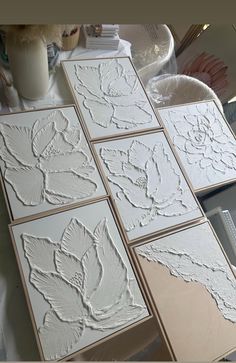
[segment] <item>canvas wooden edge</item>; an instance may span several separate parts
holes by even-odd
[[[98,174],[100,177],[103,184],[103,186],[107,194],[105,195],[109,195],[109,190],[107,189],[107,185],[106,181],[103,177],[103,176],[98,167],[98,164],[96,158],[96,153],[90,141],[83,128],[83,124],[81,124],[82,131],[84,132],[84,136],[86,140],[88,147],[93,158],[94,163],[97,169]],[[75,112],[77,116],[79,121],[81,122],[79,111],[75,104],[73,106]]]
[[[159,110],[172,108],[176,108],[185,106],[185,107],[189,105],[193,105],[201,103],[212,102],[216,103],[214,98],[213,100],[213,97],[212,99],[208,98],[210,99],[201,100],[192,102],[187,102],[174,105],[165,106],[161,107],[156,107],[155,109],[158,115],[159,119],[158,119],[160,123],[160,121],[161,117],[159,113]],[[217,104],[216,104],[217,108],[218,108]],[[163,123],[162,121],[162,125],[164,125]],[[166,127],[164,126],[163,126],[164,128]]]
[[[92,147],[93,146],[98,167],[104,179],[107,184],[107,188],[108,192],[114,211],[117,216],[120,226],[121,227],[126,241],[128,245],[135,244],[141,241],[149,239],[153,236],[160,236],[164,233],[170,230],[173,231],[177,229],[182,226],[187,226],[199,221],[204,218],[205,218],[205,214],[202,207],[199,202],[194,192],[191,184],[188,178],[182,168],[182,166],[176,155],[172,146],[166,134],[165,130],[160,129],[156,129],[151,131],[133,134],[128,134],[123,137],[119,135],[118,137],[105,140],[101,141],[102,142],[107,142],[126,139],[136,137],[148,135],[156,133],[162,133],[166,139],[176,161],[178,166],[180,169],[186,182],[195,201],[200,211],[201,216],[174,226],[165,228],[161,230],[136,238],[130,240],[124,226],[122,219],[115,201],[112,195],[111,189],[107,180],[107,177],[104,171],[100,160],[97,152],[94,146],[100,142],[95,141],[91,142]]]
[[[12,226],[19,224],[28,222],[36,220],[42,218],[46,217],[63,212],[75,209],[81,207],[101,201],[103,201],[109,198],[109,195],[104,195],[104,196],[93,198],[90,199],[82,202],[79,202],[67,205],[63,205],[51,210],[44,211],[36,214],[15,219],[11,223]]]
[[[81,109],[76,98],[76,96],[68,75],[65,68],[64,63],[66,62],[73,61],[69,59],[70,60],[64,60],[60,62],[65,80],[73,99],[77,110],[77,114],[79,115],[80,119],[81,125],[88,141],[91,141],[91,137],[87,126],[82,113],[81,110]]]
[[[51,110],[65,108],[74,107],[74,109],[76,105],[73,103],[69,104],[65,104],[52,106],[46,107],[41,107],[36,109],[20,110],[18,111],[1,113],[0,116],[0,120],[1,118],[1,117],[14,115],[19,114],[26,114],[41,111]]]
[[[81,108],[78,101],[77,100],[74,90],[69,79],[69,77],[64,64],[66,63],[80,61],[93,61],[97,60],[100,61],[104,60],[121,59],[127,59],[129,60],[131,65],[140,84],[148,102],[156,119],[157,126],[154,126],[147,130],[157,129],[161,129],[163,128],[160,123],[155,110],[154,106],[153,106],[144,86],[142,81],[135,67],[131,58],[132,57],[126,56],[119,56],[117,57],[108,57],[90,58],[76,59],[72,59],[62,60],[61,63],[62,68],[67,84],[68,85],[70,90],[79,114],[83,123],[84,129],[86,132],[89,141],[100,141],[112,138],[116,138],[118,136],[124,136],[128,133],[127,132],[122,132],[117,135],[118,134],[112,134],[101,137],[92,137],[86,124],[86,122],[81,110]],[[136,131],[130,131],[129,133],[136,133],[143,132],[147,129],[143,128],[145,129],[134,130]]]
[[[199,225],[208,224],[223,254],[228,266],[236,279],[236,274],[232,267],[228,257],[225,252],[221,243],[216,233],[209,220],[206,217],[206,219],[195,224],[190,226],[184,227],[178,229],[173,232],[169,231],[161,236],[157,237],[153,237],[151,240],[142,242],[137,245],[131,247],[131,253],[133,257],[134,262],[136,265],[141,277],[144,281],[144,285],[147,290],[147,293],[152,303],[154,314],[157,318],[160,330],[163,334],[163,338],[171,354],[174,358],[174,360],[178,360],[176,356],[174,348],[172,345],[159,312],[158,308],[152,296],[152,293],[139,261],[138,259],[138,255],[135,251],[136,246],[137,247],[165,237],[193,228]],[[235,347],[223,353],[219,356],[214,358],[213,361],[217,361],[225,357],[236,350],[236,343]]]
[[[227,181],[214,184],[213,183],[210,187],[200,188],[202,189],[197,189],[195,190],[196,196],[201,197],[202,197],[209,193],[214,191],[219,188],[232,184],[232,185],[236,183],[236,178],[234,178],[227,180]]]
[[[169,135],[168,131],[165,126],[161,116],[159,112],[159,110],[166,109],[168,109],[180,107],[184,107],[201,103],[213,102],[220,113],[225,122],[226,126],[229,130],[235,140],[236,140],[236,136],[232,128],[226,118],[224,114],[220,109],[215,100],[216,99],[210,99],[208,100],[204,100],[182,104],[175,105],[156,108],[156,111],[159,123],[161,124],[167,135],[173,148],[175,149],[175,147]],[[230,184],[236,182],[236,177],[235,177],[222,182],[211,184],[211,185],[207,187],[193,189],[195,188],[192,186],[193,192],[200,196],[201,196],[219,187]],[[186,176],[187,174],[183,165],[182,168],[184,172]],[[177,155],[177,157],[179,160],[182,165],[181,158]],[[191,181],[189,180],[190,184],[192,185]],[[176,155],[178,153],[175,151]]]
[[[217,358],[212,361],[217,362],[224,359],[225,357],[226,359],[228,355],[236,352],[235,348],[228,350],[227,352],[222,355],[218,356]]]
[[[91,201],[84,203],[83,207],[84,206],[106,201],[112,215],[122,242],[124,248],[136,280],[142,295],[144,301],[147,307],[149,315],[123,328],[122,327],[117,331],[113,333],[106,337],[102,338],[95,342],[69,355],[57,360],[57,361],[61,361],[68,360],[79,354],[87,351],[99,345],[104,342],[109,341],[109,339],[117,336],[133,328],[154,317],[152,308],[149,300],[147,296],[139,274],[133,261],[132,256],[123,238],[116,216],[113,211],[112,206],[108,197],[102,199],[95,202]],[[15,239],[13,231],[14,226],[18,225],[38,219],[49,217],[52,215],[58,214],[71,209],[71,208],[64,209],[60,208],[57,212],[48,214],[41,216],[37,215],[35,219],[20,221],[14,221],[8,225],[8,227],[10,234],[11,240],[20,274],[21,281],[23,286],[23,289],[27,304],[31,319],[36,340],[40,355],[41,360],[45,362],[45,359],[41,343],[38,334],[36,322],[34,317],[33,310],[24,275],[21,262],[17,248]],[[78,208],[82,205],[72,208],[73,209]]]
[[[113,217],[121,239],[127,255],[129,260],[129,262],[133,270],[135,276],[137,280],[138,285],[141,291],[145,304],[146,304],[149,311],[149,313],[152,317],[151,309],[149,303],[149,302],[146,297],[144,288],[142,284],[142,281],[137,273],[135,266],[133,263],[133,259],[128,246],[125,242],[126,242],[124,238],[124,234],[116,214],[114,210],[113,205],[110,198],[107,198],[107,202]]]
[[[5,201],[10,219],[11,222],[16,221],[22,222],[26,218],[30,220],[38,217],[36,216],[42,216],[46,213],[51,213],[49,214],[57,213],[58,209],[64,208],[64,205],[52,208],[52,209],[36,213],[31,214],[23,217],[14,218],[11,206],[9,200],[7,190],[6,190],[4,178],[0,169],[0,182],[2,186]],[[91,201],[102,199],[107,196],[109,196],[105,181],[101,174],[99,169],[97,163],[94,153],[94,151],[87,137],[81,124],[80,124],[89,149],[91,153],[94,163],[96,167],[106,193],[106,194],[100,196],[88,198],[87,200],[93,200]],[[0,116],[10,116],[13,114],[21,114],[31,112],[46,111],[58,109],[68,109],[73,108],[79,122],[81,122],[80,116],[79,116],[77,108],[75,104],[70,104],[66,105],[52,107],[33,110],[16,112],[12,113],[2,114]],[[83,205],[84,199],[80,201],[76,201],[73,203],[66,205],[66,207],[73,206]]]
[[[90,142],[97,142],[95,143],[101,142],[110,141],[114,140],[118,138],[126,138],[126,135],[135,135],[142,134],[145,132],[149,132],[151,133],[155,131],[161,130],[165,129],[161,127],[151,127],[153,128],[138,130],[132,132],[132,131],[121,133],[117,135],[112,134],[105,137],[100,137],[91,139]]]
[[[161,123],[160,125],[159,120],[158,118],[153,104],[152,103],[150,98],[147,93],[146,89],[142,80],[138,72],[138,70],[136,70],[134,63],[131,57],[126,57],[129,58],[130,62],[137,77],[139,81],[145,95],[154,114],[156,118],[157,123],[161,126],[157,127],[158,128],[162,128]]]

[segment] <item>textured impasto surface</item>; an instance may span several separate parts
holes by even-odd
[[[174,156],[163,133],[158,133],[97,144],[96,149],[109,182],[110,187],[129,238],[132,239],[164,229],[195,218],[201,217],[201,213],[195,200],[178,166]]]
[[[108,135],[121,133],[160,126],[152,109],[144,91],[128,58],[114,58],[114,59],[70,61],[64,63],[64,68],[89,131],[91,138],[103,137]]]
[[[228,181],[236,178],[236,142],[225,121],[214,102],[211,101],[202,103],[169,108],[163,109],[159,109],[159,113],[170,136],[183,165],[193,185],[194,189],[198,189],[210,187],[215,184]]]
[[[187,282],[197,282],[204,286],[215,301],[223,317],[231,322],[236,323],[236,280],[234,275],[228,264],[214,235],[208,224],[209,223],[205,223],[168,236],[142,246],[135,248],[136,253],[151,262],[159,263],[167,267],[173,276],[181,278]]]
[[[3,116],[0,119],[0,162],[12,213],[14,218],[21,217],[43,211],[58,206],[106,194],[84,135],[73,107],[43,111],[39,111]]]
[[[91,205],[13,227],[13,231],[28,290],[43,351],[46,360],[52,360],[64,357],[143,318],[149,314],[143,299],[107,202],[104,201]],[[51,225],[55,226],[52,231]]]

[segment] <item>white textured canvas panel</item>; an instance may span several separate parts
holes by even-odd
[[[11,226],[20,263],[31,304],[36,326],[44,355],[45,360],[60,359],[120,330],[149,315],[128,257],[107,201],[102,201],[42,218],[36,220]]]
[[[209,101],[200,103],[171,107],[158,110],[162,120],[169,134],[177,152],[195,190],[212,187],[213,185],[230,181],[232,179],[236,179],[236,140],[228,127],[224,118],[214,102],[215,101]]]
[[[158,263],[168,268],[171,275],[182,279],[187,282],[198,282],[204,287],[215,301],[218,308],[224,318],[236,324],[236,279],[222,251],[212,230],[207,222],[191,228],[183,230],[135,248],[136,253],[149,261]]]
[[[137,131],[156,127],[160,127],[155,114],[140,82],[129,58],[98,59],[63,61],[63,67],[66,75],[82,114],[90,135],[92,139],[105,137],[110,135],[133,131]]]
[[[13,219],[27,216],[42,212],[61,206],[105,195],[107,195],[81,127],[79,119],[73,106],[67,107],[4,115],[0,116],[0,165]]]
[[[196,201],[178,165],[174,155],[163,132],[158,132],[145,135],[132,137],[95,144],[95,147],[104,171],[106,175],[114,200],[116,204],[129,240],[132,240],[201,217],[202,214]]]

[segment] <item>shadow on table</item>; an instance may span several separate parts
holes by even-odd
[[[8,228],[10,222],[3,194],[0,187],[0,324],[3,332],[6,357],[7,360],[39,361],[40,359],[38,351],[31,321],[26,302],[18,268]]]

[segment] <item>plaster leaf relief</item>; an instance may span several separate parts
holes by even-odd
[[[153,115],[150,111],[150,105],[139,83],[137,76],[133,70],[126,70],[124,65],[117,59],[112,60],[104,61],[95,66],[84,66],[79,64],[75,64],[74,69],[75,76],[74,89],[83,99],[83,107],[89,112],[92,122],[104,128],[108,128],[112,125],[119,129],[130,129],[153,122]]]
[[[225,121],[216,106],[213,102],[207,102],[203,104],[183,106],[166,110],[159,110],[161,116],[176,148],[194,186],[198,188],[219,182],[222,180],[236,177],[236,141],[228,128]]]
[[[197,282],[203,285],[212,296],[224,318],[236,324],[236,282],[235,277],[228,264],[213,233],[207,222],[198,226],[182,231],[176,233],[147,244],[140,246],[135,249],[138,254],[151,262],[157,262],[167,267],[172,275],[183,279],[187,282]]]
[[[93,162],[91,154],[88,147],[84,136],[79,128],[75,126],[70,126],[69,120],[66,118],[61,110],[55,110],[46,117],[35,121],[32,127],[19,126],[3,123],[0,124],[0,157],[3,161],[5,166],[3,175],[6,182],[10,184],[13,189],[18,200],[25,206],[37,206],[45,202],[55,205],[64,204],[88,197],[93,196],[97,189],[97,183],[92,180],[96,171]]]
[[[162,142],[156,143],[152,148],[135,139],[126,150],[116,149],[100,147],[100,155],[107,169],[109,182],[118,187],[119,191],[116,193],[116,197],[125,227],[126,231],[130,231],[134,229],[138,226],[146,226],[152,221],[160,216],[170,217],[175,216],[182,216],[196,210],[197,206],[189,197],[191,192],[187,189],[182,187],[182,175],[174,167],[168,154]]]
[[[50,307],[45,314],[43,324],[39,327],[38,332],[46,360],[52,360],[61,358],[70,353],[85,333],[86,329],[101,331],[107,331],[108,336],[115,329],[126,325],[136,319],[141,318],[148,314],[135,278],[128,276],[128,270],[121,255],[117,249],[108,229],[108,222],[106,218],[100,221],[92,232],[76,218],[72,218],[63,233],[60,241],[53,241],[47,237],[40,237],[27,234],[21,234],[25,256],[29,262],[30,270],[29,282],[43,297]]]

